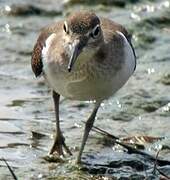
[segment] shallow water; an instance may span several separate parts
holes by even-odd
[[[44,83],[42,79],[35,79],[30,67],[31,52],[38,34],[40,28],[50,23],[60,19],[66,14],[73,10],[85,7],[88,9],[95,9],[98,14],[108,17],[126,26],[133,34],[133,43],[135,47],[137,56],[137,68],[133,76],[123,88],[113,97],[103,103],[99,111],[95,125],[117,136],[122,137],[140,136],[144,135],[156,137],[165,137],[163,140],[153,143],[147,145],[146,152],[155,156],[162,145],[170,146],[170,68],[170,0],[144,1],[134,4],[129,3],[123,8],[112,6],[97,5],[93,6],[82,5],[64,6],[58,1],[50,0],[50,2],[37,0],[32,3],[32,7],[38,7],[37,14],[33,15],[29,13],[31,9],[28,5],[31,2],[18,0],[0,1],[0,71],[0,158],[5,158],[13,169],[19,179],[46,179],[50,178],[59,179],[97,179],[106,177],[111,178],[116,177],[117,179],[125,177],[131,179],[144,179],[145,177],[157,179],[160,174],[152,175],[154,163],[141,155],[129,154],[120,147],[114,146],[113,144],[105,145],[105,139],[100,135],[94,132],[91,133],[84,151],[83,158],[85,163],[82,168],[75,166],[74,163],[81,142],[84,124],[81,122],[86,120],[93,106],[91,103],[72,101],[63,98],[60,106],[61,118],[61,125],[67,143],[70,147],[74,156],[66,158],[66,162],[62,163],[49,163],[43,160],[53,142],[53,136],[55,133],[55,119],[50,91]],[[0,179],[11,179],[10,173],[3,161],[0,161]],[[24,7],[28,8],[20,14],[10,13],[14,9],[13,5]],[[170,161],[170,150],[165,150],[160,153],[160,158]],[[170,165],[160,167],[164,173],[170,176]]]

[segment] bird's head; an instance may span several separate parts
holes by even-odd
[[[68,50],[69,60],[68,65],[68,69],[69,73],[71,71],[74,64],[78,57],[85,52],[86,56],[89,53],[95,53],[98,49],[98,48],[103,41],[103,35],[101,27],[99,18],[92,12],[77,12],[73,14],[75,15],[71,15],[64,21],[63,26],[64,40],[64,44],[67,48]]]

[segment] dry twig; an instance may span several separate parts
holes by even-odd
[[[170,176],[168,176],[160,170],[157,166],[157,162],[159,154],[161,150],[161,149],[157,152],[156,156],[156,160],[155,160],[153,173],[155,174],[157,170],[158,171],[160,175],[161,174],[164,178],[168,180],[169,178],[170,180]]]
[[[146,157],[155,162],[156,160],[157,164],[157,165],[161,166],[170,165],[170,161],[164,160],[163,160],[156,158],[153,156],[143,151],[136,149],[136,148],[126,144],[123,142],[117,137],[97,127],[93,126],[92,130],[105,136],[112,139],[114,142],[114,143],[118,144],[126,149],[127,149],[128,153],[132,154],[133,153],[142,155]]]
[[[1,160],[5,162],[6,165],[12,176],[14,180],[18,180],[18,179],[14,172],[8,163],[4,158],[1,158]]]

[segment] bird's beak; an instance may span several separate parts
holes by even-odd
[[[68,72],[71,72],[73,66],[77,58],[81,52],[81,51],[83,48],[84,47],[80,41],[81,40],[74,40],[74,41],[70,46],[70,50],[71,54],[68,65]]]

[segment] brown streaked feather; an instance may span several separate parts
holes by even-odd
[[[43,65],[42,62],[41,55],[43,47],[43,41],[41,37],[41,35],[34,47],[32,55],[31,63],[32,69],[36,77],[40,75],[42,72]]]
[[[67,22],[70,28],[73,33],[81,34],[85,34],[90,30],[94,28],[97,24],[100,24],[100,20],[99,19],[96,15],[96,14],[92,12],[83,11],[81,12],[76,12],[72,15],[71,15],[67,18]]]
[[[88,13],[83,13],[83,18],[82,19],[82,14],[80,11],[72,16],[70,16],[68,17],[70,28],[77,33],[85,33],[90,27],[90,29],[93,28],[94,24],[101,22],[101,27],[103,31],[104,32],[108,32],[108,29],[110,29],[111,33],[108,33],[113,36],[116,31],[119,31],[123,33],[127,39],[132,48],[135,57],[136,57],[134,49],[131,42],[131,36],[124,27],[117,23],[109,19],[100,17],[99,20],[95,15],[95,14],[90,12]],[[54,23],[42,29],[41,34],[40,34],[36,43],[33,50],[32,57],[31,61],[32,69],[36,77],[40,75],[43,71],[42,54],[42,50],[45,45],[45,42],[47,38],[48,38],[50,34],[55,33],[59,35],[61,32],[63,28],[62,27],[64,23],[64,21],[60,21],[55,23]],[[106,39],[110,40],[109,41],[113,39],[104,35]],[[87,21],[84,21],[88,19],[89,21],[86,22]],[[89,16],[92,18],[88,18]],[[86,25],[85,22],[88,23]],[[106,31],[103,30],[107,29],[106,30]],[[91,26],[92,24],[92,28]]]
[[[61,26],[63,23],[63,21],[58,21],[60,22],[55,23],[44,28],[43,28],[41,32],[33,49],[32,55],[31,62],[32,69],[36,77],[37,77],[41,74],[43,70],[42,55],[42,50],[45,45],[45,43],[46,39],[51,35],[49,34],[56,33],[57,33],[59,28],[61,28]]]

